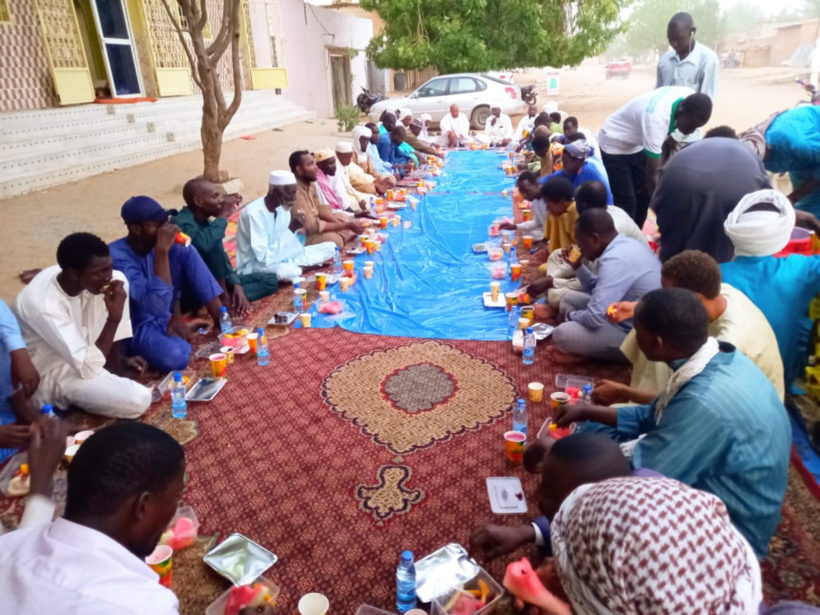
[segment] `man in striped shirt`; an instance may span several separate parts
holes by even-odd
[[[754,363],[731,346],[708,336],[708,314],[696,294],[683,288],[667,288],[646,293],[636,308],[634,322],[639,346],[649,360],[667,362],[674,372],[665,389],[650,404],[617,408],[597,406],[568,406],[560,408],[555,420],[559,427],[586,420],[598,422],[581,426],[583,430],[601,431],[614,427],[613,437],[622,441],[638,439],[632,452],[634,466],[648,468],[719,497],[724,501],[734,524],[750,543],[759,558],[765,555],[780,518],[780,512],[787,485],[791,430],[786,412],[772,384]]]

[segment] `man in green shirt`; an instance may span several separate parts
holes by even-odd
[[[183,189],[183,195],[186,205],[173,220],[182,231],[191,237],[192,244],[197,250],[223,290],[222,303],[228,307],[232,314],[241,316],[247,314],[250,307],[249,302],[263,298],[276,292],[278,288],[278,277],[272,273],[254,273],[241,275],[237,273],[224,248],[223,243],[229,217],[234,213],[237,200],[221,196],[213,183],[202,178],[196,178],[187,182]]]

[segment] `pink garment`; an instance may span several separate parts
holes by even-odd
[[[335,190],[332,184],[332,178],[317,167],[317,183],[325,198],[329,205],[334,209],[343,210],[343,204]]]

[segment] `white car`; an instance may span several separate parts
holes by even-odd
[[[384,99],[373,105],[368,116],[375,122],[385,110],[393,112],[405,107],[410,108],[415,118],[424,113],[430,114],[433,123],[437,123],[448,113],[451,104],[457,104],[462,112],[469,118],[473,129],[483,129],[492,106],[499,106],[503,113],[510,115],[526,113],[526,106],[521,99],[521,92],[519,87],[486,74],[463,73],[437,76],[429,80],[409,96]]]

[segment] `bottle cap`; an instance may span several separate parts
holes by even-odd
[[[295,282],[294,285],[294,289],[297,290],[300,288],[299,283],[300,282]]]
[[[260,338],[264,336],[264,328],[260,327],[259,329],[258,327],[258,335]]]
[[[528,327],[526,330],[526,333],[529,334],[533,334],[533,329],[532,327]]]
[[[402,560],[405,561],[412,561],[413,559],[413,555],[412,551],[406,550],[402,552]]]
[[[584,394],[588,394],[592,392],[592,386],[589,384],[585,384],[582,389],[584,393]]]
[[[221,308],[221,312],[224,313],[228,312],[227,311],[227,307],[226,306],[222,306]]]
[[[42,408],[42,413],[45,414],[50,414],[53,412],[53,408],[51,404],[44,404]]]
[[[520,400],[519,398],[517,403],[520,405],[525,405],[526,403],[526,402],[522,397]]]
[[[175,371],[174,374],[174,381],[177,382],[181,382],[182,380],[182,375],[181,371]]]

